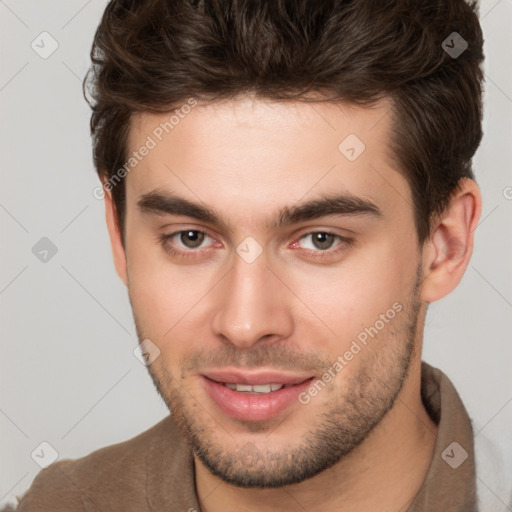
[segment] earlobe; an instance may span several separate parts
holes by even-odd
[[[116,208],[111,191],[104,186],[105,192],[104,196],[106,221],[110,239],[115,268],[118,275],[125,285],[127,286],[128,281],[127,274],[127,263],[125,249],[122,242],[121,233],[119,228],[118,219]]]
[[[472,180],[464,177],[459,184],[459,188],[453,194],[447,207],[437,220],[429,240],[425,245],[423,252],[423,271],[425,276],[422,286],[422,299],[426,302],[433,302],[442,298],[454,290],[461,280],[468,265],[473,251],[474,235],[481,213],[481,195],[478,185]]]

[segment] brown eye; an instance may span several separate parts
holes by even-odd
[[[212,246],[218,246],[214,239],[205,232],[194,229],[185,229],[169,234],[162,234],[158,235],[158,240],[165,252],[174,257],[179,258],[196,258],[203,257],[206,251]]]
[[[187,230],[179,233],[179,238],[181,243],[186,247],[192,249],[199,247],[202,243],[205,237],[205,233],[195,230]]]
[[[328,231],[314,231],[306,234],[300,237],[299,241],[293,244],[295,248],[300,248],[305,250],[306,258],[325,263],[338,261],[354,243],[354,239],[350,238]]]

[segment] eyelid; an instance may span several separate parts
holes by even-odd
[[[331,235],[338,239],[338,243],[326,250],[302,249],[313,256],[311,258],[320,260],[324,258],[334,257],[345,248],[354,244],[354,239],[337,233],[331,228],[309,228],[309,230],[303,232],[299,235],[295,235],[295,240],[289,247],[297,246],[300,241],[305,237],[320,233]],[[167,245],[174,237],[188,231],[192,231],[202,233],[213,240],[214,244],[219,245],[217,237],[210,234],[207,229],[196,227],[187,227],[168,234],[163,233],[158,235],[158,241],[164,248],[168,252],[178,256],[193,258],[200,257],[203,252],[209,250],[208,246],[192,249],[184,247],[175,248],[171,244]]]
[[[330,235],[338,239],[338,243],[333,246],[334,248],[343,243],[350,244],[354,242],[353,238],[348,237],[335,232],[328,229],[316,229],[304,232],[297,237],[295,242],[290,245],[296,246],[301,240],[309,236],[320,233]],[[330,248],[323,251],[319,250],[314,252],[332,253],[336,249]],[[304,250],[312,251],[312,249],[306,249]]]
[[[161,234],[158,238],[164,243],[165,243],[184,233],[191,231],[203,234],[214,242],[218,244],[215,237],[206,230],[202,228],[185,228],[178,230],[174,231],[168,234]],[[179,247],[178,252],[180,251],[184,253],[194,253],[199,252],[206,249],[206,247],[201,247],[194,249],[183,247]],[[212,246],[212,243],[208,244]]]
[[[338,237],[343,240],[349,241],[352,237],[343,235],[334,231],[333,228],[306,228],[308,229],[299,234],[292,235],[296,241],[301,239],[309,235],[320,233],[329,234]],[[208,228],[198,227],[184,227],[186,228],[179,229],[170,233],[163,233],[157,236],[160,237],[171,238],[175,236],[184,232],[190,231],[194,231],[205,234],[213,240],[217,240],[219,238],[217,236],[209,232]],[[348,230],[344,230],[352,233],[354,232]],[[166,228],[166,225],[162,230]]]

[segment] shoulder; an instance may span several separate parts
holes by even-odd
[[[16,512],[74,512],[82,511],[91,512],[99,510],[114,510],[124,502],[130,505],[122,510],[145,510],[146,458],[162,441],[171,439],[174,424],[169,415],[149,429],[133,438],[123,442],[101,448],[84,457],[75,460],[69,459],[60,460],[39,472],[29,489],[19,500]]]

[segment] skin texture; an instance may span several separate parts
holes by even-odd
[[[409,186],[389,154],[390,104],[384,101],[371,109],[327,103],[275,103],[244,97],[226,102],[195,106],[126,177],[126,248],[121,243],[113,201],[105,195],[107,221],[117,273],[127,286],[140,341],[149,339],[161,352],[148,368],[155,384],[195,452],[196,486],[202,510],[353,510],[404,511],[421,486],[431,460],[437,429],[424,409],[420,395],[420,359],[426,306],[451,292],[462,278],[473,248],[473,235],[481,210],[481,196],[475,182],[465,178],[423,247],[418,247]],[[399,310],[307,405],[297,402],[269,421],[237,421],[224,414],[206,393],[200,374],[213,368],[272,369],[320,377],[346,352],[359,334],[382,318],[394,306]],[[382,215],[346,215],[328,216],[270,229],[267,224],[283,208],[335,193],[349,194],[376,204]],[[226,222],[224,227],[190,217],[143,213],[136,204],[143,195],[154,191],[169,192],[212,209]],[[129,144],[133,151],[143,145],[153,130],[170,116],[144,113],[133,118]],[[350,134],[355,134],[367,146],[357,159],[350,161],[337,147]],[[235,250],[248,236],[255,240],[263,252],[249,264]],[[159,236],[192,230],[204,231],[207,236],[175,236],[162,243]],[[314,233],[327,233],[351,239],[324,238],[315,244]]]

